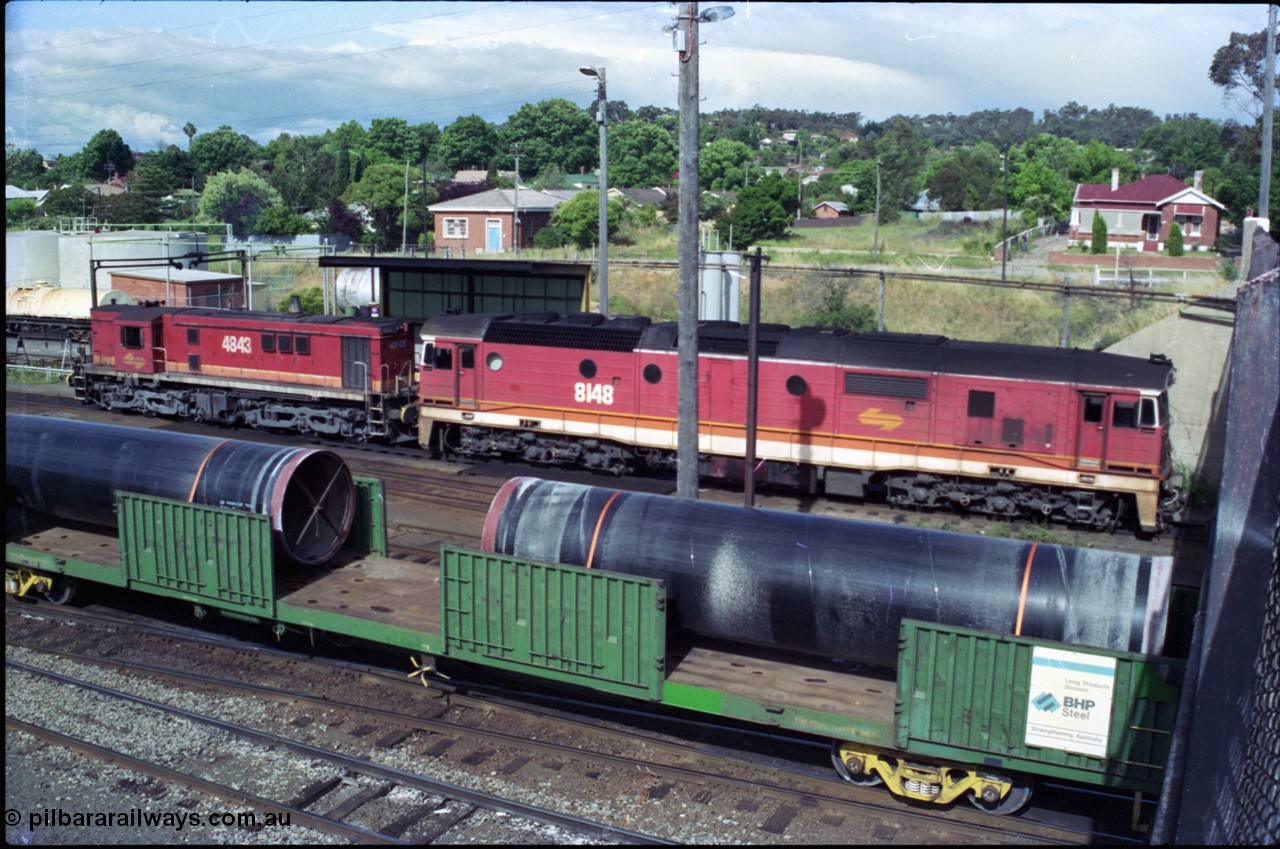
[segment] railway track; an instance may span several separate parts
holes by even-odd
[[[276,748],[287,738],[313,748],[316,742],[296,739],[301,731],[322,737],[327,748],[341,740],[363,755],[370,740],[385,745],[379,761],[400,748],[423,770],[446,761],[481,782],[540,788],[565,802],[578,796],[589,805],[607,797],[611,817],[598,824],[614,840],[633,828],[662,839],[712,841],[744,838],[760,842],[834,842],[859,833],[869,842],[1044,843],[1134,839],[1118,833],[1099,834],[1079,824],[993,818],[965,806],[925,813],[907,808],[881,791],[855,787],[801,765],[688,740],[686,736],[635,730],[634,723],[601,722],[599,704],[588,719],[565,713],[563,704],[541,709],[437,679],[431,693],[385,669],[316,658],[245,645],[200,632],[39,605],[31,620],[30,605],[10,604],[7,619],[8,651],[36,656],[41,667],[88,669],[110,670],[110,689],[134,692],[140,679],[178,694],[200,691],[202,702],[235,698],[235,725],[248,715],[274,718],[253,723]],[[373,776],[350,794],[356,810],[402,786],[459,798],[410,783],[404,774],[383,772],[353,761],[340,765],[347,773]],[[688,830],[690,813],[703,823],[718,816],[725,832]],[[386,821],[404,825],[414,808]],[[282,800],[297,806],[301,794]]]

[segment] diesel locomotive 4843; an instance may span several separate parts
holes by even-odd
[[[1145,359],[1081,350],[957,341],[938,336],[764,326],[760,328],[756,452],[747,462],[748,331],[734,322],[703,322],[698,329],[699,471],[706,478],[742,478],[748,466],[758,482],[855,497],[880,497],[900,507],[948,506],[998,517],[1041,517],[1108,531],[1130,512],[1143,532],[1160,532],[1183,498],[1171,465],[1167,392],[1174,379],[1173,363],[1158,354]],[[93,360],[80,364],[72,381],[83,400],[106,408],[364,440],[416,441],[432,451],[469,458],[494,457],[623,473],[675,468],[677,421],[677,325],[645,318],[553,313],[444,315],[418,325],[401,319],[312,316],[116,305],[93,310]]]

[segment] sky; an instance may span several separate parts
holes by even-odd
[[[586,107],[595,99],[596,82],[578,71],[583,65],[605,68],[608,100],[639,106],[676,107],[678,61],[665,27],[683,4],[664,2],[297,2],[78,0],[10,0],[5,6],[5,142],[49,156],[78,152],[99,129],[115,129],[135,152],[188,144],[182,128],[190,121],[202,133],[226,125],[264,144],[284,132],[312,136],[354,119],[367,128],[372,118],[394,117],[443,127],[468,114],[502,124],[524,104],[560,97]],[[834,113],[858,112],[866,119],[1026,107],[1038,118],[1073,101],[1095,110],[1115,105],[1244,122],[1252,119],[1206,79],[1209,62],[1233,31],[1254,33],[1265,28],[1267,5],[1184,4],[798,3],[735,2],[733,18],[702,25],[699,49],[701,112],[756,106]]]

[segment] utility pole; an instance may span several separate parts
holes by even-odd
[[[1268,6],[1268,18],[1266,39],[1263,126],[1261,170],[1259,190],[1258,216],[1270,220],[1269,204],[1273,149],[1273,135],[1276,63],[1277,4],[1273,3]]]
[[[880,213],[881,193],[881,162],[878,157],[876,160],[876,204],[873,241],[873,262],[878,262],[878,234]]]
[[[600,166],[599,175],[599,265],[598,270],[599,310],[602,315],[608,316],[608,228],[607,211],[608,207],[607,160],[607,104],[606,71],[605,66],[580,68],[580,73],[598,78],[597,117],[599,129]]]
[[[678,369],[677,496],[696,500],[698,495],[698,361],[697,338],[698,294],[697,268],[698,246],[699,171],[698,123],[699,119],[698,42],[698,3],[688,2],[675,37],[685,40],[679,56],[679,187],[678,210],[679,231],[678,248]]]
[[[1003,282],[1006,278],[1006,270],[1008,246],[1007,226],[1008,214],[1008,167],[1009,143],[1006,141],[1003,159],[1004,167],[1004,188],[1003,211],[1002,240],[1002,272],[1001,279]]]
[[[519,170],[520,147],[517,143],[513,149],[513,155],[515,171],[513,205],[513,239],[516,256],[519,257],[520,251],[520,218],[518,202],[520,177]]]
[[[675,25],[666,29],[673,34],[673,47],[678,52],[679,66],[678,106],[679,110],[679,180],[678,317],[677,496],[696,500],[698,492],[698,356],[697,343],[699,247],[698,243],[699,173],[698,125],[699,121],[698,24],[726,19],[734,14],[731,7],[712,7],[699,15],[697,2],[684,3],[680,16]]]
[[[750,261],[748,339],[748,363],[746,441],[744,461],[744,502],[747,507],[755,507],[755,484],[754,479],[756,463],[758,386],[760,302],[761,298],[762,250],[758,245]]]
[[[406,255],[408,254],[407,237],[408,204],[409,192],[409,175],[410,161],[407,157],[406,161],[405,178],[405,187],[404,200],[402,214],[402,235],[401,252]]]

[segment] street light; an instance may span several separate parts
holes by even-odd
[[[697,2],[688,2],[676,23],[665,28],[673,37],[673,48],[679,54],[679,186],[678,373],[677,496],[696,500],[698,476],[697,304],[699,177],[698,123],[698,24],[723,20],[734,15],[734,9],[726,6],[712,7],[699,14]]]
[[[580,72],[585,75],[596,77],[598,81],[597,120],[599,128],[600,159],[599,182],[599,269],[598,273],[599,287],[599,307],[602,315],[608,316],[607,257],[608,253],[607,190],[607,134],[606,111],[606,69],[601,67],[581,67]]]

